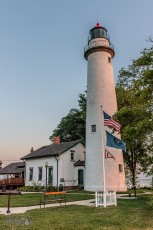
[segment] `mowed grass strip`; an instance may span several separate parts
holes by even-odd
[[[118,200],[118,206],[116,207],[114,206],[105,208],[101,207],[91,207],[85,206],[69,205],[58,207],[40,209],[29,211],[24,214],[16,215],[11,215],[10,218],[15,219],[19,219],[26,218],[31,221],[31,225],[27,226],[23,225],[12,224],[10,229],[23,229],[41,230],[68,229],[72,229],[81,230],[86,229],[91,230],[96,229],[112,229],[116,230],[125,229],[129,230],[140,229],[153,229],[153,210],[147,206],[148,196],[140,196],[136,199],[126,200]],[[0,215],[0,223],[4,230],[6,229],[9,230],[8,226],[6,223],[4,215]]]
[[[28,194],[24,194],[16,196],[11,196],[11,207],[19,207],[39,205],[41,199],[43,199],[43,193],[26,193]],[[66,198],[67,202],[74,201],[90,199],[94,198],[94,195],[83,193],[75,193],[73,194],[69,193],[68,192]],[[0,207],[7,207],[8,198],[7,195],[5,196],[0,196]],[[51,199],[56,199],[55,196],[52,196]]]

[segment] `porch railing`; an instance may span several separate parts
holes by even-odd
[[[6,185],[4,186],[13,185],[24,185],[24,178],[20,177],[18,178],[14,178],[0,179],[0,186]]]

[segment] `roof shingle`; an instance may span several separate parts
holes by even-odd
[[[31,153],[28,154],[21,158],[21,160],[35,158],[49,156],[55,156],[60,154],[66,151],[74,146],[79,143],[82,143],[83,144],[81,140],[77,140],[75,141],[68,142],[57,144],[53,144],[45,146],[42,147],[36,150]]]
[[[8,165],[1,169],[0,170],[0,174],[15,174],[22,173],[24,171],[25,167],[25,163],[23,162],[14,162],[16,163],[12,163]]]

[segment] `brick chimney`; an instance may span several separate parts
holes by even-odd
[[[30,152],[33,153],[34,151],[33,147],[32,146]]]
[[[60,144],[60,137],[54,137],[54,144]]]
[[[2,161],[0,159],[0,170],[2,167]]]

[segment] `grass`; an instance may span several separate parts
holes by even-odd
[[[86,191],[82,189],[80,190],[70,190],[66,192],[69,193],[73,193],[86,194],[94,194],[94,192],[92,191]]]
[[[19,196],[11,196],[11,207],[31,206],[37,205],[39,205],[40,201],[43,197],[43,194],[41,193],[26,193]],[[82,190],[74,190],[67,192],[67,202],[74,201],[90,199],[92,199],[94,198],[94,194],[95,193]],[[0,207],[6,207],[7,205],[7,196],[0,196]],[[138,195],[147,191],[152,192],[153,190],[141,189],[137,190],[137,192]],[[122,192],[122,194],[134,193],[133,192],[133,190],[129,190],[126,192]]]
[[[152,192],[153,194],[153,189],[146,189],[148,188],[144,189],[140,188],[142,189],[136,189],[136,193],[138,194],[148,192]],[[134,190],[132,189],[128,189],[127,191],[123,192],[117,192],[117,194],[129,194],[129,193],[133,194],[134,192]]]
[[[118,230],[125,229],[123,230],[153,229],[153,210],[148,207],[147,203],[149,196],[141,195],[136,199],[132,200],[118,200],[118,206],[109,207],[105,208],[101,207],[96,208],[96,207],[79,206],[75,205],[48,208],[44,209],[40,209],[29,211],[24,214],[12,215],[8,216],[0,215],[0,223],[1,229],[6,230],[14,230],[18,229],[29,230],[52,230],[56,229],[65,230],[65,229],[70,230],[76,229],[79,230],[88,229],[86,230],[101,229],[109,229]],[[27,220],[30,225],[25,225],[27,224]]]
[[[11,196],[11,207],[31,206],[38,205],[39,205],[40,201],[43,197],[43,194],[41,193],[28,193],[26,194],[14,196]],[[94,195],[83,193],[67,193],[67,194],[66,198],[67,202],[74,201],[90,199],[94,198]],[[0,196],[0,207],[7,207],[7,200],[8,200],[7,196]]]

